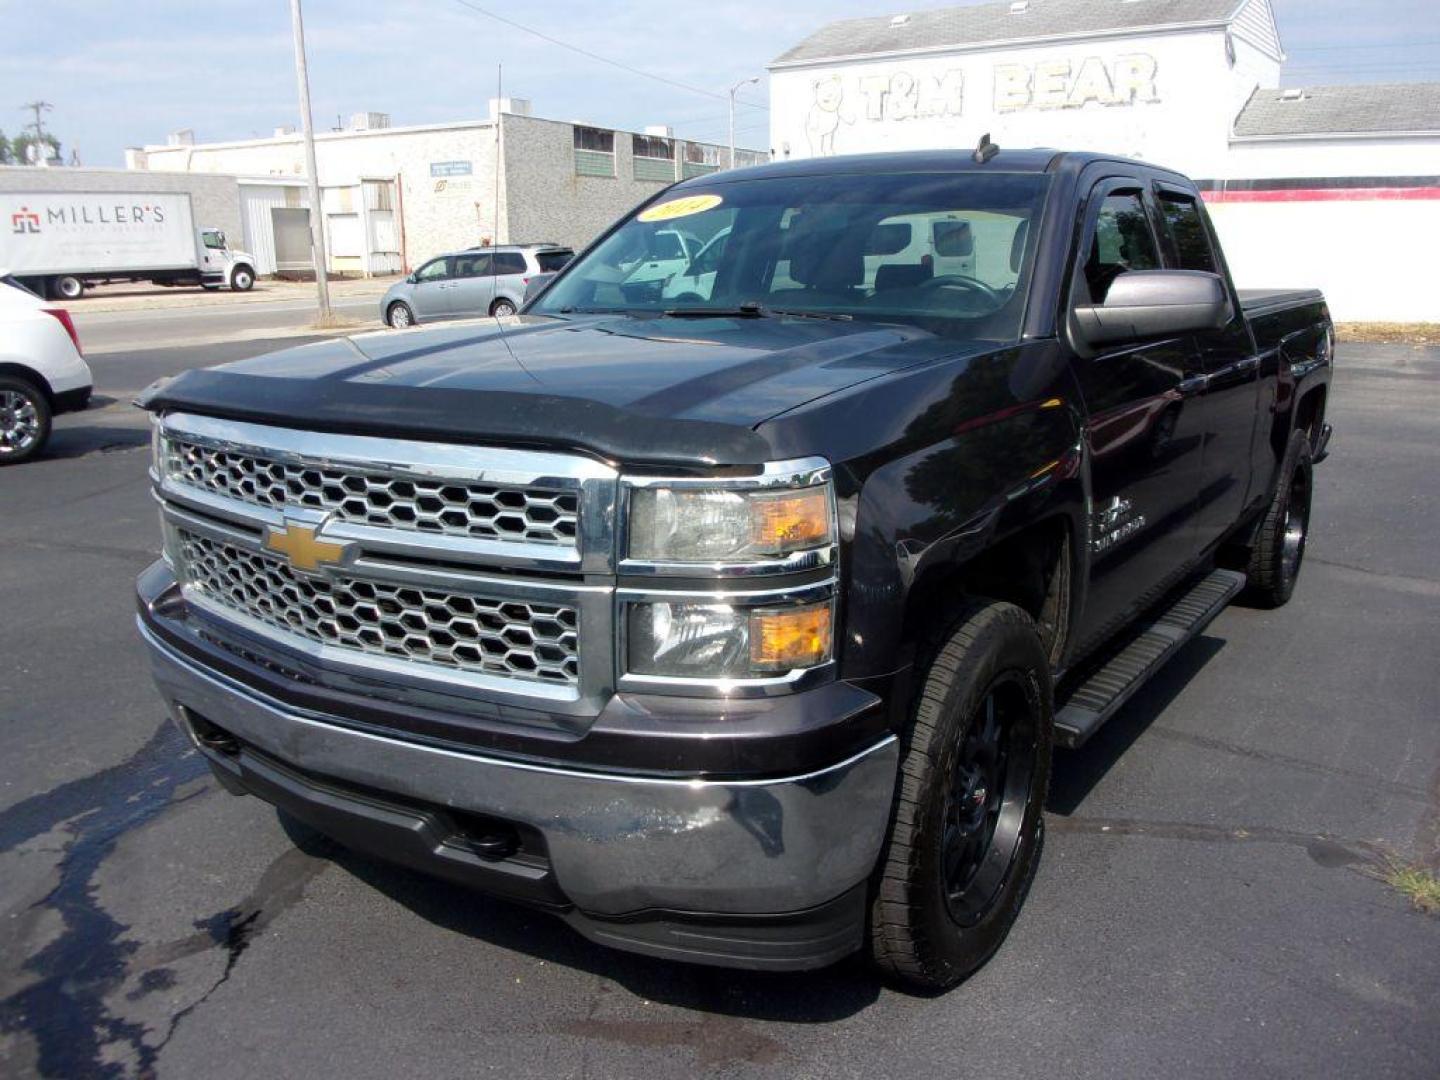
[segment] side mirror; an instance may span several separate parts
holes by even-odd
[[[1075,331],[1085,344],[1093,347],[1224,328],[1233,312],[1223,281],[1218,275],[1199,271],[1167,270],[1126,271],[1115,277],[1102,305],[1076,307],[1073,314]]]
[[[415,272],[411,272],[405,279],[406,283],[411,284],[417,284],[417,276]]]
[[[527,303],[545,289],[553,279],[557,276],[556,272],[545,272],[530,276],[524,291],[522,303]]]

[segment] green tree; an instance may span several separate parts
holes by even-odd
[[[10,142],[2,129],[0,129],[0,165],[13,164],[13,153]]]
[[[38,141],[33,134],[26,133],[16,137],[11,142],[12,153],[17,164],[30,164],[29,148]],[[43,140],[48,148],[48,157],[60,157],[61,144],[58,139],[50,133],[46,133]]]

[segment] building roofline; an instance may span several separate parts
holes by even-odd
[[[496,122],[492,120],[477,121],[462,121],[432,124],[352,130],[317,132],[314,137],[317,142],[351,138],[370,137],[391,134],[403,134],[450,130],[491,128]],[[288,135],[214,142],[198,142],[191,144],[150,144],[139,148],[146,153],[203,149],[226,149],[295,143],[303,141],[303,133],[295,132]]]
[[[1416,130],[1346,131],[1236,135],[1232,133],[1229,138],[1230,143],[1250,143],[1288,141],[1404,139],[1440,138],[1440,128],[1430,130]]]
[[[1272,3],[1266,1],[1271,24],[1274,28],[1277,51],[1273,52],[1258,46],[1247,40],[1248,44],[1275,61],[1283,64],[1288,58],[1285,50],[1280,28],[1279,21],[1275,16]],[[1237,0],[1228,17],[1226,23],[1227,27],[1235,22],[1243,9],[1254,0]]]
[[[317,142],[390,135],[459,130],[477,130],[494,128],[496,120],[477,120],[356,130],[317,132],[315,138]],[[176,145],[164,144],[148,145],[138,148],[142,153],[153,153],[202,150],[221,150],[286,145],[303,141],[303,133],[297,132],[290,135]],[[644,132],[601,124],[584,124],[576,121],[504,112],[503,117],[513,120],[571,126],[588,126],[621,134],[644,135]],[[725,148],[729,144],[671,135],[672,141]],[[735,149],[758,153],[768,151],[738,144]]]
[[[893,59],[903,57],[944,54],[986,52],[1075,41],[1218,31],[1223,31],[1231,25],[1231,19],[1224,19],[1118,28],[1017,37],[992,41],[941,45],[814,57],[788,61],[774,60],[767,67],[768,71],[789,70],[826,66],[838,63]]]

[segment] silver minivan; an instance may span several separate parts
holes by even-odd
[[[432,258],[384,294],[380,307],[382,321],[395,328],[449,319],[512,315],[520,308],[530,276],[560,270],[574,255],[572,249],[545,244],[477,248]]]

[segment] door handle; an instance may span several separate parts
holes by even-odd
[[[1182,396],[1188,397],[1201,393],[1208,387],[1210,376],[1203,374],[1187,376],[1177,384],[1177,389]]]

